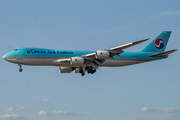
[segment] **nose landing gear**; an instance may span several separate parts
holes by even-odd
[[[19,68],[19,72],[22,72],[23,70],[21,65],[19,64],[17,65],[21,68]]]

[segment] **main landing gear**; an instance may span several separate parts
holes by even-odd
[[[90,66],[86,66],[85,69],[86,70],[88,74],[93,74],[97,71],[96,70],[94,67]],[[83,77],[85,75],[85,73],[82,69],[79,71]]]
[[[91,74],[89,73],[93,74],[97,71],[96,70],[95,68],[91,66],[88,66],[84,69],[86,69],[88,74]]]
[[[84,74],[86,73],[81,73],[82,76],[86,75]]]
[[[19,68],[19,72],[22,72],[23,70],[21,65],[19,64],[17,65],[21,68]]]
[[[83,70],[82,69],[79,71],[83,77],[85,74]]]
[[[87,66],[86,69],[88,74],[91,74],[89,73],[93,74],[97,71],[96,70],[95,68],[91,66]]]

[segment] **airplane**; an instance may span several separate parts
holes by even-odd
[[[83,77],[87,71],[88,74],[92,74],[95,73],[98,68],[101,67],[118,67],[132,65],[151,61],[163,59],[167,58],[169,54],[173,53],[174,52],[178,50],[176,49],[165,51],[165,49],[167,44],[170,36],[171,35],[171,31],[163,31],[162,33],[153,40],[146,46],[141,50],[137,52],[124,52],[123,50],[130,47],[146,41],[150,39],[149,38],[133,42],[105,50],[91,51],[83,51],[61,50],[56,50],[39,48],[35,48],[27,47],[17,48],[10,52],[4,55],[3,58],[4,59],[9,62],[14,63],[19,65],[19,71],[23,72],[22,65],[45,66],[58,66],[59,68],[60,73],[70,73],[73,71],[76,73],[80,73]]]

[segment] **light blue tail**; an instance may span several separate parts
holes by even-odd
[[[147,52],[164,52],[165,49],[168,42],[169,38],[171,34],[171,31],[163,31],[161,34],[152,41],[145,47],[140,51]]]

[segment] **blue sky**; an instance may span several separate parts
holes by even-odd
[[[180,67],[179,62],[180,60],[179,51],[170,55],[168,59],[161,60],[132,66],[112,68],[101,68],[93,75],[87,75],[83,77],[79,74],[72,73],[70,74],[63,74],[59,73],[58,67],[49,67],[23,66],[24,71],[20,74],[18,70],[20,68],[15,64],[10,63],[0,58],[1,69],[0,70],[0,120],[17,120],[21,119],[28,120],[97,120],[117,120],[121,119],[126,120],[180,120],[180,79],[179,75]],[[166,49],[168,50],[175,49],[180,49],[180,1],[174,0],[150,0],[93,0],[89,1],[79,0],[27,0],[0,0],[0,55],[2,56],[15,48],[22,47],[36,47],[60,50],[99,50],[106,49],[138,40],[149,38],[153,39],[163,31],[168,30],[173,31]],[[126,51],[139,51],[150,42],[148,41],[141,44],[125,50]]]

